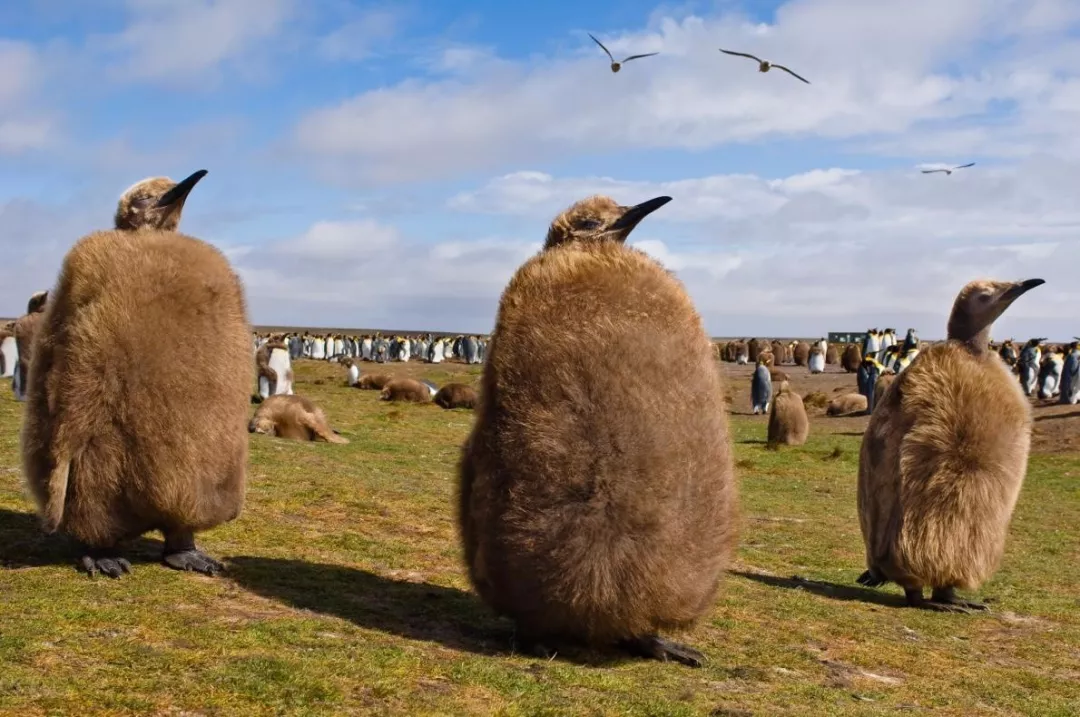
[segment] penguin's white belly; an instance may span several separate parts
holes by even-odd
[[[348,385],[352,386],[358,383],[360,374],[359,369],[357,366],[354,365],[349,367],[348,372]]]
[[[819,353],[810,357],[808,363],[808,368],[811,373],[820,373],[824,371],[825,363],[824,356]]]
[[[277,381],[275,393],[292,395],[292,383],[289,378],[289,374],[291,370],[291,363],[287,351],[280,349],[274,349],[271,353],[268,363],[269,367],[275,371],[277,376]]]
[[[12,335],[4,338],[0,346],[0,351],[4,356],[2,377],[9,377],[14,375],[18,358],[18,354],[16,340]]]

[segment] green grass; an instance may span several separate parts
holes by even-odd
[[[765,451],[763,421],[735,418],[733,424],[743,516],[740,550],[711,614],[685,638],[710,658],[702,670],[574,652],[549,661],[510,653],[510,627],[476,600],[462,571],[452,513],[454,465],[472,413],[421,406],[381,404],[374,393],[345,389],[341,368],[304,361],[296,369],[300,388],[326,409],[334,426],[352,441],[344,447],[252,436],[249,493],[243,516],[200,537],[202,548],[229,563],[227,576],[211,579],[158,566],[159,536],[148,536],[133,548],[134,573],[116,581],[76,573],[64,540],[40,536],[22,487],[17,446],[21,406],[13,401],[5,381],[0,390],[0,714],[134,714],[831,715],[1074,715],[1080,712],[1080,456],[1033,456],[1001,571],[979,593],[993,602],[988,616],[945,615],[902,608],[898,588],[864,591],[853,582],[864,567],[854,496],[859,438],[814,434],[804,448]],[[426,366],[423,375],[443,383],[449,369]]]

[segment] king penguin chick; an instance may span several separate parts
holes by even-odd
[[[448,383],[439,389],[433,398],[434,403],[445,409],[465,408],[474,409],[478,399],[475,389],[468,385],[460,383]]]
[[[658,631],[689,628],[710,608],[737,538],[736,491],[723,381],[699,315],[679,280],[648,255],[623,244],[636,224],[671,199],[663,196],[629,207],[597,195],[574,204],[552,222],[543,249],[518,269],[500,298],[495,335],[489,344],[475,423],[461,454],[458,516],[466,563],[473,586],[488,605],[515,621],[519,638],[543,653],[539,640],[575,640],[597,647],[615,644],[642,657],[699,666],[704,659],[700,652],[660,637]]]
[[[753,414],[768,414],[772,395],[772,382],[766,354],[759,354],[756,363],[756,367],[751,379],[751,401]]]
[[[186,198],[197,182],[207,174],[207,170],[198,170],[177,184],[166,177],[155,177],[142,180],[128,188],[120,198],[114,219],[116,230],[133,231],[145,229],[177,230]]]
[[[772,444],[801,445],[805,443],[809,432],[809,422],[802,397],[791,390],[789,381],[782,381],[774,398],[767,430],[767,443]]]
[[[846,347],[842,355],[841,362],[843,369],[849,373],[857,372],[862,362],[863,354],[860,350],[858,345],[854,343],[849,343]],[[871,351],[866,353],[867,356],[875,355],[876,351]]]
[[[28,380],[28,376],[32,353],[33,340],[44,311],[48,295],[48,291],[41,291],[32,295],[28,302],[27,313],[15,321],[11,331],[15,339],[17,352],[17,361],[12,385],[16,400],[24,402]]]
[[[337,444],[348,444],[348,440],[338,435],[330,426],[324,412],[306,397],[297,395],[273,394],[264,400],[255,413],[248,425],[249,432],[275,436],[286,439],[305,441],[315,441],[320,440]]]
[[[1044,283],[1040,278],[1019,282],[980,280],[967,284],[957,296],[948,322],[947,341],[927,348],[896,379],[871,416],[861,447],[857,502],[868,567],[857,582],[871,587],[894,581],[904,589],[909,606],[963,612],[986,607],[957,597],[955,588],[976,589],[995,571],[1004,549],[1008,525],[1025,476],[1031,435],[1032,411],[1022,391],[999,356],[988,350],[990,326],[1020,295]],[[923,586],[932,587],[931,600],[924,600]]]
[[[46,532],[64,531],[88,548],[79,563],[84,571],[118,577],[131,566],[117,551],[119,543],[155,529],[165,534],[163,562],[172,568],[214,574],[224,567],[196,548],[195,534],[238,517],[243,505],[248,438],[245,429],[253,374],[250,327],[242,285],[223,255],[214,247],[190,236],[144,228],[138,231],[106,231],[89,234],[74,245],[65,258],[35,338],[21,441],[23,468]]]

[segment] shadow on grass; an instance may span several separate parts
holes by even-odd
[[[843,601],[856,601],[898,608],[908,607],[904,596],[856,586],[842,585],[828,582],[811,580],[797,576],[787,578],[744,571],[732,571],[731,574],[772,587],[806,591],[817,595]]]
[[[1037,422],[1051,420],[1057,420],[1073,418],[1080,416],[1080,411],[1073,411],[1075,412],[1036,416],[1034,420]]]
[[[83,551],[76,541],[61,534],[49,535],[42,531],[37,515],[0,508],[0,568],[15,568],[69,565],[74,568]],[[121,553],[133,566],[142,563],[159,563],[163,546],[162,541],[145,538],[141,538],[121,546]]]
[[[410,639],[439,643],[448,648],[490,656],[509,656],[513,653],[514,633],[511,623],[494,615],[473,593],[450,587],[390,579],[364,570],[339,565],[312,563],[301,560],[266,558],[251,556],[228,557],[227,576],[243,587],[264,597],[286,603],[296,608],[346,619],[358,626]],[[580,645],[548,644],[557,652],[557,659],[588,666],[609,666],[634,659],[621,652],[592,650]],[[524,656],[534,656],[519,649]]]

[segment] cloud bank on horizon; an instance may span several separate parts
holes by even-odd
[[[1080,296],[1070,272],[1080,259],[1080,208],[1074,200],[1080,172],[1080,4],[1069,0],[935,0],[743,2],[680,10],[633,1],[614,9],[555,2],[527,10],[480,0],[450,6],[423,0],[402,4],[284,0],[94,0],[84,4],[0,10],[0,313],[17,315],[32,292],[52,285],[64,253],[80,235],[109,225],[119,192],[141,177],[211,171],[188,201],[182,228],[225,250],[244,280],[255,323],[489,331],[501,290],[517,266],[540,247],[549,220],[573,201],[599,191],[627,205],[664,193],[675,198],[632,233],[630,243],[656,257],[684,281],[713,335],[812,335],[877,326],[917,327],[924,337],[940,337],[955,292],[972,277],[1043,278],[1048,282],[1009,310],[994,334],[1066,339],[1079,332],[1073,308]],[[811,81],[809,86],[779,71],[761,74],[751,61],[721,54],[718,47],[747,51],[786,65]],[[659,51],[612,74],[590,31],[617,56]],[[918,171],[972,162],[949,176]]]

